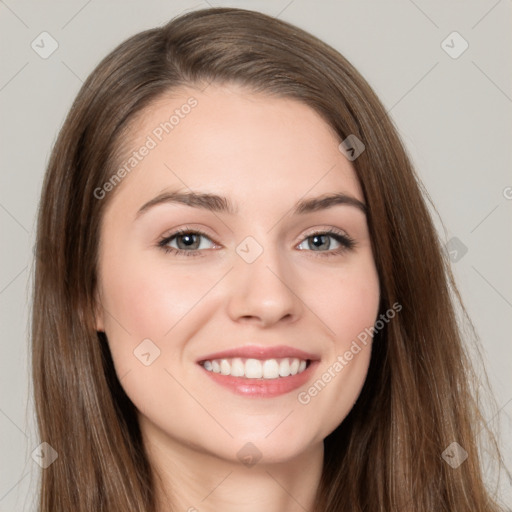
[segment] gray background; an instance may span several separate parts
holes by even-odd
[[[435,222],[452,252],[453,267],[464,301],[480,335],[484,359],[498,407],[485,412],[490,425],[501,428],[501,442],[508,464],[512,468],[512,386],[510,376],[512,365],[512,346],[510,342],[512,311],[511,239],[512,177],[510,173],[512,132],[511,27],[512,4],[511,0],[462,2],[395,0],[379,1],[322,1],[304,0],[223,2],[94,0],[46,1],[0,0],[1,73],[0,77],[1,149],[0,223],[2,236],[0,280],[1,326],[0,365],[0,512],[34,510],[33,501],[39,468],[30,456],[39,443],[35,432],[28,363],[28,339],[35,217],[43,174],[53,142],[80,85],[102,57],[131,34],[162,24],[181,12],[210,6],[235,6],[262,11],[295,24],[320,37],[345,55],[368,80],[391,114],[441,218]],[[44,60],[30,45],[45,30],[59,43],[56,51]],[[511,481],[502,481],[503,500],[512,505]],[[466,51],[454,58],[463,49],[464,41],[449,35],[456,30],[469,45]]]

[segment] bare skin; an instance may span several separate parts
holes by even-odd
[[[338,150],[339,140],[327,124],[310,107],[293,100],[255,95],[237,87],[210,85],[206,90],[181,89],[149,107],[133,128],[128,156],[152,138],[155,144],[117,187],[104,215],[101,231],[97,328],[106,332],[120,384],[135,405],[151,462],[162,477],[159,487],[160,511],[177,510],[187,511],[288,512],[312,510],[323,464],[323,440],[343,421],[355,403],[366,377],[371,351],[371,340],[337,371],[332,367],[364,329],[374,325],[378,312],[379,287],[365,213],[353,204],[340,204],[302,214],[292,212],[297,201],[339,192],[365,203],[352,163]],[[318,355],[320,361],[306,385],[276,397],[241,396],[214,382],[196,360],[211,353],[247,345],[263,346],[289,345]],[[164,191],[177,191],[224,195],[237,209],[237,213],[215,212],[188,205],[166,202],[148,207],[137,215],[140,208]],[[196,245],[189,249],[182,234],[167,242],[167,247],[195,253],[195,257],[166,251],[158,243],[180,228],[206,233],[195,237]],[[167,133],[154,130],[192,96],[198,103]],[[236,250],[249,237],[246,253],[263,250],[251,264]],[[331,235],[313,236],[331,231],[355,241],[350,249]],[[326,372],[332,376],[317,393],[308,391]],[[134,355],[143,340],[152,340],[144,346],[147,365]],[[245,446],[256,463],[248,464],[239,453]]]

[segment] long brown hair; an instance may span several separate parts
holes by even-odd
[[[402,305],[402,311],[375,336],[369,371],[361,395],[346,419],[325,440],[324,466],[314,511],[451,511],[499,511],[484,482],[478,432],[488,432],[479,407],[476,377],[457,320],[457,310],[465,313],[438,236],[428,211],[423,190],[387,112],[365,80],[343,56],[320,40],[290,24],[256,12],[239,9],[217,8],[194,11],[173,20],[164,26],[139,33],[121,44],[99,64],[82,86],[56,141],[45,176],[38,218],[32,336],[32,357],[35,400],[40,438],[59,452],[59,458],[41,473],[40,512],[156,511],[155,477],[143,445],[134,407],[123,391],[102,333],[96,332],[94,318],[100,220],[112,193],[100,200],[94,192],[111,178],[120,162],[130,124],[152,101],[181,86],[202,87],[210,83],[237,83],[251,92],[298,99],[318,112],[343,140],[353,134],[364,143],[366,149],[353,163],[367,202],[369,227],[381,290],[381,312],[387,311],[395,303]],[[455,469],[442,458],[442,453],[454,440],[468,453],[468,458]],[[495,438],[489,430],[490,447],[495,449],[495,459],[502,463]]]

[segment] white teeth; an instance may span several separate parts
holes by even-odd
[[[224,375],[229,375],[237,377],[245,377],[251,379],[275,379],[301,373],[306,369],[307,361],[296,358],[269,359],[263,361],[256,359],[252,359],[232,358],[234,359],[208,360],[203,362],[203,367],[208,371]]]
[[[220,373],[223,375],[229,375],[231,371],[230,363],[225,359],[222,359],[220,362]]]
[[[289,360],[287,359],[283,359],[280,364],[279,367],[279,375],[282,377],[286,377],[290,375],[290,367]]]
[[[259,360],[253,359],[248,359],[245,364],[245,376],[248,378],[262,378],[263,374],[262,364]]]
[[[231,370],[230,374],[233,376],[242,377],[244,376],[245,367],[243,361],[239,358],[233,358],[231,362]]]
[[[272,360],[268,360],[264,361],[263,366],[263,377],[266,379],[274,379],[279,377],[279,366],[276,360],[274,359],[270,359]]]

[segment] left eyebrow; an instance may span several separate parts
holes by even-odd
[[[303,214],[330,208],[337,205],[346,205],[355,207],[362,211],[366,216],[367,208],[364,203],[352,196],[342,193],[337,193],[333,194],[329,194],[315,198],[307,199],[299,201],[294,207],[293,214]]]
[[[156,205],[170,203],[175,203],[208,210],[213,212],[226,213],[232,215],[236,214],[238,210],[228,198],[214,194],[205,193],[189,192],[182,193],[176,192],[165,192],[157,196],[144,204],[137,212],[136,218],[140,216],[145,212]],[[293,206],[293,214],[297,214],[301,215],[333,207],[337,205],[345,205],[357,208],[366,215],[367,211],[366,205],[362,202],[354,197],[343,193],[337,193],[333,194],[327,194],[319,197],[300,200]]]

